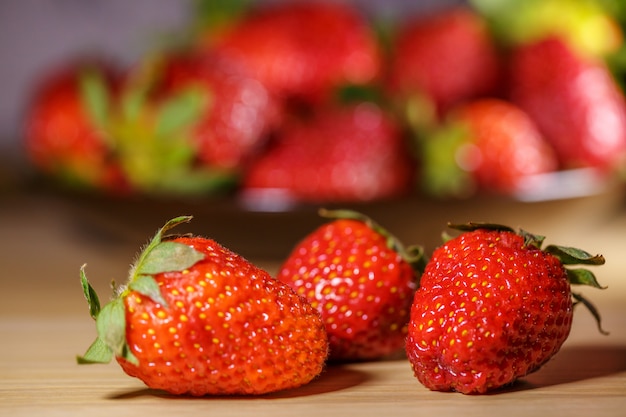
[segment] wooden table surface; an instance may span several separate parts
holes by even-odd
[[[543,368],[509,388],[490,395],[475,396],[427,391],[413,376],[407,361],[402,358],[376,362],[330,366],[317,380],[299,389],[258,397],[213,397],[199,398],[175,397],[147,389],[140,381],[126,376],[116,364],[81,366],[75,364],[75,355],[84,352],[96,333],[84,303],[78,279],[79,266],[86,262],[96,289],[104,295],[111,278],[123,279],[135,253],[149,236],[138,242],[84,229],[85,223],[66,200],[31,194],[8,193],[0,197],[0,416],[82,416],[119,415],[184,416],[188,415],[245,416],[328,416],[343,415],[378,416],[460,415],[467,416],[625,416],[626,412],[626,261],[625,254],[626,216],[621,209],[605,212],[590,230],[581,227],[579,233],[560,226],[553,229],[557,237],[575,240],[570,243],[605,254],[608,264],[597,270],[598,279],[609,289],[583,291],[600,309],[609,337],[599,334],[590,315],[583,309],[577,309],[571,336],[556,357]],[[254,259],[257,264],[270,270],[276,267],[276,259]]]

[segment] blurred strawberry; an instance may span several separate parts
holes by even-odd
[[[259,82],[249,76],[242,68],[220,54],[198,53],[182,50],[145,58],[128,76],[118,111],[111,124],[120,160],[131,181],[141,190],[150,194],[214,194],[233,187],[243,166],[265,139],[273,113],[272,101],[267,92]]]
[[[351,6],[344,3],[306,2],[284,2],[251,9],[248,13],[218,36],[211,36],[210,47],[225,49],[243,61],[271,91],[279,96],[305,103],[316,102],[328,96],[338,84],[367,84],[378,76],[381,65],[381,58],[377,40],[367,21]]]
[[[535,124],[525,112],[513,104],[500,99],[484,98],[469,102],[461,106],[451,113],[445,123],[422,141],[423,171],[423,180],[426,191],[434,195],[447,197],[451,196],[462,197],[468,196],[478,191],[507,195],[512,195],[519,191],[524,179],[532,175],[554,171],[558,164],[553,150],[540,134]]]
[[[388,84],[391,93],[408,104],[407,111],[421,112],[431,110],[436,115],[441,116],[456,104],[469,99],[497,92],[500,79],[500,59],[482,17],[467,8],[448,8],[443,10],[409,18],[393,37],[391,48],[392,56],[390,64]],[[409,117],[423,117],[422,115],[409,113]],[[411,109],[415,104],[418,109]]]
[[[35,89],[25,116],[25,134],[24,141],[25,151],[33,164],[45,174],[55,177],[69,185],[113,192],[128,192],[127,184],[113,156],[110,140],[104,127],[106,114],[113,98],[117,93],[120,80],[120,74],[113,64],[107,61],[78,59],[67,63],[63,66],[46,72]]]
[[[200,54],[186,53],[168,56],[162,64],[157,93],[163,96],[170,96],[189,89],[202,89],[210,101],[206,112],[202,115],[195,129],[195,138],[199,145],[199,157],[204,162],[217,167],[239,169],[264,141],[268,130],[277,116],[275,104],[266,89],[242,67],[219,53],[206,53]]]
[[[245,196],[257,196],[278,191],[290,199],[309,202],[368,201],[402,195],[408,190],[412,175],[412,165],[402,136],[394,119],[373,103],[363,102],[336,107],[325,107],[319,110],[309,119],[294,120],[282,128],[273,147],[252,164],[243,182]]]
[[[583,57],[575,52],[566,42],[559,38],[547,38],[515,49],[511,61],[511,98],[532,117],[545,137],[555,148],[563,167],[593,166],[605,169],[610,169],[623,161],[626,153],[626,106],[623,95],[603,61]]]

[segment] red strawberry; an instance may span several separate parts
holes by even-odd
[[[447,8],[443,10],[409,18],[395,35],[391,45],[392,56],[389,72],[389,87],[392,95],[409,102],[408,112],[416,99],[419,107],[418,111],[423,111],[423,100],[430,102],[437,115],[442,116],[452,107],[462,101],[496,92],[500,81],[500,59],[486,26],[481,16],[466,8]]]
[[[417,266],[421,260],[421,251],[416,248],[404,249],[401,243],[369,218],[351,211],[321,212],[332,220],[312,232],[296,245],[279,270],[277,277],[308,299],[321,314],[329,336],[330,354],[331,359],[353,360],[378,358],[394,353],[404,346],[411,302],[416,288]]]
[[[289,199],[297,201],[315,202],[330,201],[367,201],[404,195],[409,188],[412,176],[412,166],[404,140],[395,121],[383,110],[369,101],[338,107],[326,107],[317,111],[310,119],[298,120],[284,126],[278,134],[276,144],[252,164],[243,181],[245,196],[251,196],[279,190]]]
[[[274,116],[274,107],[267,91],[238,64],[220,54],[184,50],[167,52],[141,61],[139,66],[128,74],[118,105],[110,117],[108,127],[114,140],[117,155],[130,181],[143,193],[158,195],[187,194],[214,194],[232,188],[238,175],[248,160],[266,140],[266,134]]]
[[[533,175],[551,172],[557,169],[558,163],[553,149],[541,135],[533,120],[520,107],[501,99],[485,98],[472,101],[460,106],[452,112],[444,124],[422,141],[423,159],[423,183],[428,192],[438,196],[466,196],[478,191],[509,195],[523,191],[525,179]]]
[[[365,19],[351,5],[326,2],[283,2],[251,10],[246,17],[237,22],[217,39],[213,39],[210,47],[223,48],[242,59],[271,91],[279,96],[310,102],[316,102],[325,97],[339,84],[367,84],[378,76],[382,64],[377,40]]]
[[[186,52],[166,55],[161,63],[155,86],[156,94],[166,97],[175,95],[189,89],[198,89],[207,95],[209,104],[194,128],[194,140],[199,144],[198,155],[201,161],[215,167],[240,170],[265,140],[267,132],[277,116],[274,100],[263,86],[240,65],[218,53],[205,51],[201,54]]]
[[[564,167],[594,166],[604,169],[611,169],[623,161],[626,153],[626,105],[622,94],[605,65],[599,61],[595,61],[577,54],[563,41],[558,38],[549,38],[517,48],[511,60],[511,99],[525,110],[535,121],[543,134],[555,148]]]
[[[24,142],[25,150],[34,165],[44,173],[56,177],[69,184],[84,186],[94,189],[119,192],[128,190],[126,182],[113,158],[109,139],[103,127],[103,114],[111,103],[103,98],[115,95],[118,88],[120,75],[110,62],[77,60],[67,63],[62,67],[52,70],[45,74],[35,89],[25,117],[25,133]]]
[[[116,290],[117,296],[101,309],[95,293],[81,268],[82,285],[98,330],[98,338],[83,357],[78,357],[79,363],[107,363],[114,355],[126,374],[139,378],[150,388],[164,390],[174,394],[187,394],[198,396],[209,394],[261,394],[300,386],[309,382],[321,372],[327,355],[327,337],[318,312],[287,286],[274,279],[267,273],[210,239],[192,236],[163,239],[163,233],[190,217],[179,217],[168,222],[156,235],[144,250],[131,270],[129,283]]]
[[[571,292],[570,284],[586,284],[599,287],[593,273],[585,269],[566,269],[564,265],[578,264],[599,265],[605,263],[601,255],[593,256],[581,250],[551,245],[541,250],[543,238],[501,226],[482,224],[459,226],[465,232],[435,250],[425,269],[413,302],[406,346],[408,357],[416,378],[430,390],[455,391],[467,394],[487,392],[511,383],[517,379],[537,370],[559,351],[569,334],[572,323],[573,307],[572,299],[589,307],[599,321],[598,313],[581,295]]]

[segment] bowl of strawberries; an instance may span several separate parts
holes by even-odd
[[[25,116],[24,147],[33,167],[44,178],[74,191],[71,199],[92,209],[103,206],[106,217],[129,212],[129,207],[156,203],[163,211],[181,207],[208,212],[208,217],[286,218],[298,225],[301,212],[309,214],[321,206],[350,206],[387,214],[392,221],[404,212],[454,215],[506,204],[526,212],[530,202],[538,214],[556,201],[567,201],[618,196],[626,160],[626,102],[620,82],[624,77],[616,58],[623,47],[621,26],[623,17],[599,4],[566,0],[516,2],[473,0],[467,4],[418,13],[406,13],[391,21],[346,2],[273,2],[255,5],[245,1],[225,14],[210,2],[199,2],[185,43],[141,56],[128,69],[103,56],[69,60],[49,73],[36,88]],[[547,19],[556,13],[569,19]]]

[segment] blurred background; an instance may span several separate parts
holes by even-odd
[[[623,183],[626,164],[626,108],[622,86],[626,64],[623,42],[624,7],[619,0],[480,0],[466,1],[352,0],[316,2],[337,7],[292,7],[306,1],[25,0],[0,2],[0,237],[0,262],[6,270],[37,277],[51,270],[61,281],[74,283],[79,266],[88,260],[101,270],[100,287],[124,272],[135,251],[168,218],[186,213],[196,216],[189,230],[210,236],[272,270],[298,240],[323,221],[317,216],[317,207],[348,207],[367,213],[407,243],[436,247],[447,222],[494,221],[548,235],[548,241],[606,254],[606,275],[617,299],[623,300],[624,240]],[[19,300],[6,297],[5,304],[19,309]],[[28,262],[33,252],[41,262]]]
[[[122,0],[26,0],[22,1],[6,1],[0,3],[0,51],[5,58],[0,65],[0,82],[3,92],[0,98],[0,140],[2,155],[16,157],[20,155],[23,113],[35,84],[48,69],[77,54],[94,51],[113,55],[127,63],[135,62],[138,57],[155,44],[160,37],[183,30],[193,18],[193,0],[137,0],[130,3]],[[368,11],[396,17],[407,10],[418,11],[445,7],[449,5],[462,3],[462,0],[424,0],[418,1],[396,0],[389,1],[365,0],[353,0],[348,2],[357,5]],[[262,0],[264,4],[273,0]]]

